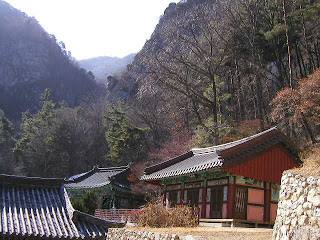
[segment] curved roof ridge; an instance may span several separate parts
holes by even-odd
[[[279,131],[277,127],[273,127],[257,134],[244,138],[231,142],[215,146],[204,148],[193,148],[191,151],[195,154],[201,154],[208,153],[216,151],[223,150],[248,141],[256,138],[269,132],[271,132],[275,130]]]
[[[36,177],[18,176],[14,175],[0,174],[0,182],[4,184],[6,184],[13,185],[11,184],[18,185],[37,186],[53,186],[58,187],[62,185],[65,181],[65,179],[61,178],[48,178]]]
[[[122,174],[126,174],[130,169],[130,165],[126,165],[126,166],[115,167],[105,168],[100,168],[96,167],[94,168],[90,171],[76,178],[73,178],[74,180],[67,181],[66,188],[69,189],[78,189],[93,188],[102,187],[111,183],[114,179],[119,178],[121,178]]]
[[[104,172],[122,170],[124,171],[130,167],[130,165],[126,165],[126,166],[113,167],[105,168],[100,168],[97,166],[95,166],[90,170],[86,172],[75,175],[72,176],[67,179],[66,178],[66,183],[80,182],[86,178],[90,177],[92,175],[97,172]]]
[[[159,170],[159,169],[170,166],[184,160],[185,159],[189,157],[193,156],[193,152],[191,151],[189,151],[185,153],[178,156],[156,164],[148,167],[144,169],[144,171],[146,174],[150,174],[154,172]]]
[[[130,167],[131,166],[128,165],[124,166],[115,167],[103,168],[98,168],[98,171],[109,171],[122,170],[126,169]]]

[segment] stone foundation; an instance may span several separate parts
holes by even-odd
[[[273,233],[273,239],[280,240],[295,239],[299,240],[308,239],[320,239],[320,177],[305,176],[287,171],[283,173],[281,181],[281,187],[276,220]]]
[[[143,231],[132,230],[121,228],[123,229],[115,228],[109,228],[106,240],[181,240],[181,239],[178,235],[174,235],[158,233]]]

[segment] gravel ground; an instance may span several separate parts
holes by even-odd
[[[186,236],[186,240],[190,239],[201,240],[261,240],[272,240],[272,229],[256,228],[239,228],[233,227],[235,228],[221,227],[206,227],[184,228],[147,228],[133,227],[128,229],[133,229],[143,231],[157,232],[162,233],[173,234],[177,234],[180,236]]]

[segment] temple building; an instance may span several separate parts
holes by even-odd
[[[162,185],[164,194],[164,201],[167,206],[179,204],[187,204],[200,207],[200,222],[228,222],[240,220],[246,222],[271,224],[275,222],[282,171],[297,167],[301,164],[297,154],[298,150],[294,143],[275,127],[255,135],[236,141],[212,147],[194,149],[184,154],[159,164],[146,168],[142,180],[153,184]]]
[[[7,240],[16,239],[14,240],[53,239],[83,239],[87,240],[92,239],[105,239],[109,228],[122,225],[112,222],[105,221],[87,214],[74,210],[70,202],[64,186],[64,179],[24,177],[5,175],[0,175],[0,239]]]
[[[143,197],[137,195],[132,193],[128,179],[130,172],[130,166],[123,166],[119,167],[102,168],[95,167],[91,170],[87,172],[70,177],[67,181],[66,188],[71,199],[75,198],[80,199],[84,197],[86,191],[93,190],[97,192],[99,198],[100,208],[108,209],[112,208],[123,209],[127,209],[136,208],[140,206],[145,203]]]

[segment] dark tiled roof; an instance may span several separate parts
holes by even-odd
[[[95,188],[104,186],[110,184],[111,180],[127,171],[129,171],[129,166],[121,166],[123,167],[103,168],[94,167],[91,171],[73,176],[68,179],[67,181],[66,188],[71,189],[80,189]]]
[[[63,180],[59,179],[48,179],[34,178],[0,175],[0,239],[31,239],[35,238],[48,239],[105,239],[108,228],[114,226],[116,223],[107,222],[74,210],[70,202],[63,184]],[[47,182],[53,184],[45,186]]]
[[[145,169],[145,175],[142,176],[141,180],[157,180],[170,177],[183,175],[196,172],[223,166],[224,165],[237,162],[237,160],[247,157],[255,153],[260,152],[280,142],[286,143],[293,152],[297,149],[292,142],[275,127],[258,134],[236,141],[220,145],[207,148],[201,148],[193,149],[187,153],[159,164],[150,167]]]

